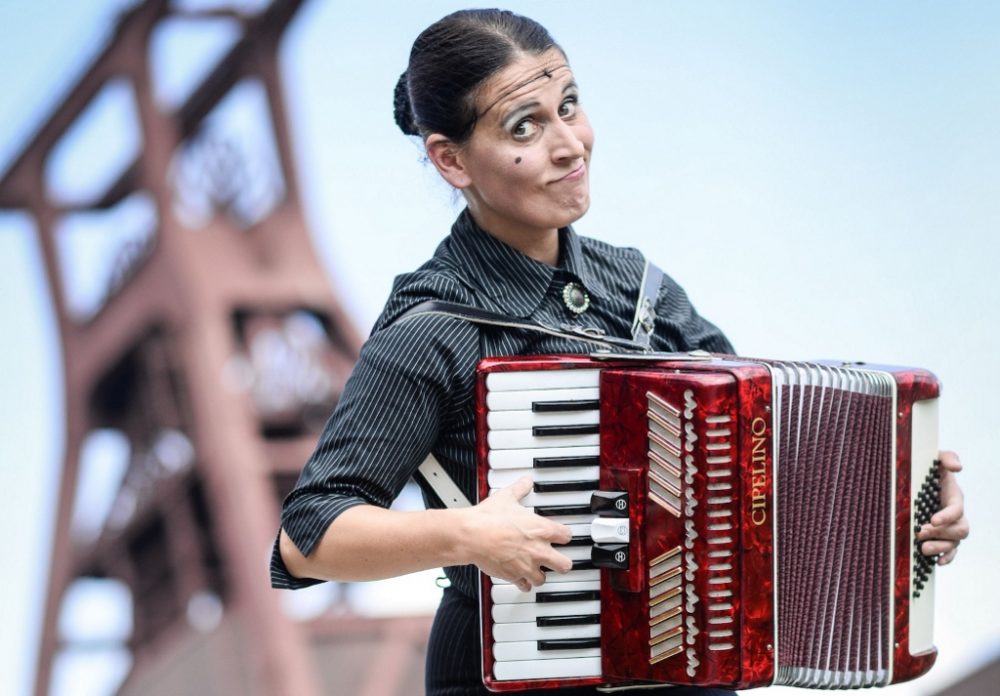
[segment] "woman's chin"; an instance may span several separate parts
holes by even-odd
[[[566,202],[564,209],[564,213],[565,221],[561,224],[556,227],[564,227],[575,222],[584,216],[589,209],[590,205],[589,195],[586,195]]]

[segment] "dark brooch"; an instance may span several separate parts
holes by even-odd
[[[588,309],[590,302],[589,296],[585,289],[579,284],[575,282],[568,282],[565,286],[562,294],[564,303],[568,310],[577,315],[581,314]]]

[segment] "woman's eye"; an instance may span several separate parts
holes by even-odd
[[[576,98],[571,98],[566,100],[560,105],[559,112],[560,117],[567,118],[574,116],[577,110],[577,102]]]
[[[512,132],[513,137],[518,140],[528,139],[534,135],[538,129],[538,125],[533,121],[529,119],[526,119],[519,122],[513,127]]]

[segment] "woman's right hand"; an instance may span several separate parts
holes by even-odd
[[[532,490],[533,483],[530,478],[524,477],[508,487],[497,491],[478,504],[465,509],[465,542],[470,545],[469,554],[472,562],[488,575],[509,581],[525,592],[544,583],[544,567],[560,573],[568,572],[572,566],[571,560],[551,546],[569,542],[572,533],[568,527],[533,513],[518,502]]]

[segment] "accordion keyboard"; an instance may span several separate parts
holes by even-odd
[[[505,487],[526,475],[534,480],[534,489],[521,502],[542,515],[569,526],[574,538],[560,550],[573,561],[573,570],[564,574],[546,572],[546,583],[526,593],[504,580],[491,578],[493,677],[498,680],[555,679],[601,675],[600,620],[600,572],[591,559],[593,546],[591,525],[597,516],[591,509],[591,498],[599,483],[599,404],[598,369],[530,372],[497,372],[487,377],[488,480],[491,491]]]

